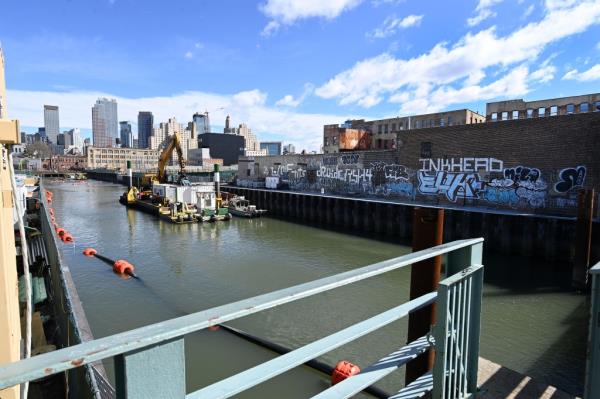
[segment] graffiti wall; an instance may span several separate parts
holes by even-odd
[[[351,196],[369,197],[421,204],[450,205],[512,210],[530,213],[574,216],[576,207],[578,191],[583,188],[600,189],[599,158],[596,153],[600,145],[600,112],[583,115],[571,115],[540,119],[422,129],[414,132],[399,134],[397,149],[384,151],[361,151],[330,154],[257,157],[240,162],[239,180],[263,181],[267,177],[277,177],[278,188]]]

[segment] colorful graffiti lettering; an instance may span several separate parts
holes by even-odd
[[[475,173],[459,173],[440,171],[434,175],[430,175],[420,170],[418,174],[419,186],[419,192],[426,195],[435,195],[444,194],[449,201],[454,202],[459,198],[466,198],[470,199],[479,198],[479,193],[483,188],[483,183],[480,179],[479,175]]]

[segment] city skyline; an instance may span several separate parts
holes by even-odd
[[[121,119],[135,121],[138,110],[152,110],[157,121],[174,116],[183,121],[195,112],[208,110],[213,120],[222,122],[228,113],[247,123],[264,140],[279,140],[293,143],[299,148],[318,149],[322,126],[352,118],[378,119],[465,108],[483,112],[486,102],[502,99],[524,98],[528,101],[600,91],[600,2],[593,0],[579,1],[487,0],[452,3],[376,0],[342,0],[333,3],[295,2],[287,0],[209,4],[199,12],[188,16],[186,2],[175,2],[168,10],[182,25],[200,18],[207,28],[202,34],[185,30],[178,35],[155,31],[152,27],[122,23],[137,12],[135,5],[108,0],[92,12],[87,6],[60,1],[25,10],[9,3],[7,24],[0,29],[6,57],[11,111],[27,127],[40,127],[39,104],[58,104],[61,108],[61,124],[87,131],[92,125],[81,107],[99,97],[117,98]],[[148,2],[146,12],[156,15],[167,13],[167,4]],[[36,28],[22,33],[16,24],[26,16]],[[99,35],[85,34],[111,19],[112,24]],[[214,29],[225,17],[236,30]],[[223,126],[215,123],[215,132]]]

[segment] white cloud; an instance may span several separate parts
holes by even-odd
[[[563,76],[562,80],[576,80],[582,82],[586,82],[600,79],[600,64],[597,64],[592,67],[584,72],[580,72],[576,69],[570,70]]]
[[[192,59],[193,57],[193,53],[191,51],[187,51],[184,55],[185,58],[188,59]]]
[[[475,26],[487,19],[496,15],[497,14],[490,9],[496,4],[504,0],[479,0],[476,10],[477,14],[473,17],[468,19],[467,22],[469,26]]]
[[[526,63],[532,64],[549,44],[584,31],[593,25],[600,23],[600,1],[579,1],[570,7],[555,7],[547,9],[544,18],[538,22],[532,22],[505,36],[499,36],[494,27],[473,34],[469,33],[454,44],[439,43],[427,52],[410,59],[400,59],[386,53],[357,62],[353,67],[338,74],[315,90],[315,94],[323,98],[337,98],[342,105],[357,104],[368,107],[382,100],[386,94],[394,97],[397,93],[420,90],[426,92],[460,82],[470,76],[476,77],[475,82],[466,82],[467,88],[481,79],[481,74],[493,68],[498,72],[517,64]],[[479,90],[482,99],[488,99],[490,94],[504,95],[497,90]],[[554,69],[546,69],[545,74],[539,71],[540,78],[535,83],[543,83]],[[505,95],[513,93],[507,85]],[[423,95],[414,95],[422,103]],[[541,67],[548,67],[548,62],[543,62]],[[456,101],[463,103],[467,102],[457,97]],[[497,83],[496,87],[505,87]]]
[[[380,38],[384,38],[393,35],[400,29],[405,29],[414,26],[419,26],[423,18],[423,15],[410,15],[403,18],[398,18],[394,15],[393,15],[386,18],[383,23],[381,27],[376,28],[374,31],[367,33],[367,37]]]
[[[300,1],[296,0],[267,0],[266,3],[260,5],[259,9],[268,17],[272,19],[262,31],[262,36],[269,36],[274,33],[283,25],[291,25],[300,19],[313,18],[318,17],[328,19],[333,19],[339,16],[343,12],[351,9],[362,3],[363,0],[304,0]]]
[[[265,105],[266,94],[258,90],[254,90],[228,95],[191,91],[167,96],[132,98],[115,96],[110,93],[85,91],[51,92],[46,91],[7,90],[9,116],[20,119],[21,126],[43,126],[43,104],[57,104],[60,108],[60,119],[61,126],[77,127],[91,129],[91,108],[98,97],[116,98],[118,105],[118,120],[137,121],[137,115],[140,110],[149,110],[153,112],[155,124],[174,116],[182,123],[191,120],[193,113],[206,110],[210,111],[210,118],[213,125],[224,125],[226,115],[230,114],[236,123],[246,122],[261,139],[275,139],[293,143],[297,149],[318,150],[322,142],[323,124],[338,123],[360,115],[341,115],[312,113],[300,113]]]
[[[240,92],[233,95],[233,101],[238,105],[242,107],[248,107],[261,106],[265,104],[267,96],[267,94],[257,89],[252,90]]]
[[[275,104],[276,106],[291,107],[296,107],[300,105],[305,99],[308,96],[314,91],[314,85],[310,83],[306,83],[303,90],[302,94],[297,98],[290,94],[286,95],[279,100]]]
[[[533,4],[531,4],[525,11],[523,14],[523,19],[525,19],[531,15],[535,9],[535,5]]]

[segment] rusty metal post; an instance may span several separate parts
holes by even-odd
[[[444,209],[414,208],[413,219],[413,232],[412,247],[414,252],[442,244],[444,223]],[[412,265],[411,272],[410,300],[414,299],[437,289],[441,273],[441,255]],[[436,309],[435,303],[429,306],[409,314],[408,335],[408,342],[411,342],[427,334],[434,323],[436,318]],[[405,382],[408,384],[432,369],[435,355],[433,349],[407,364]]]
[[[575,250],[572,278],[572,284],[574,288],[582,290],[588,288],[588,271],[590,264],[592,232],[592,224],[594,205],[594,189],[581,189],[578,194],[578,202],[576,231],[574,244]]]

